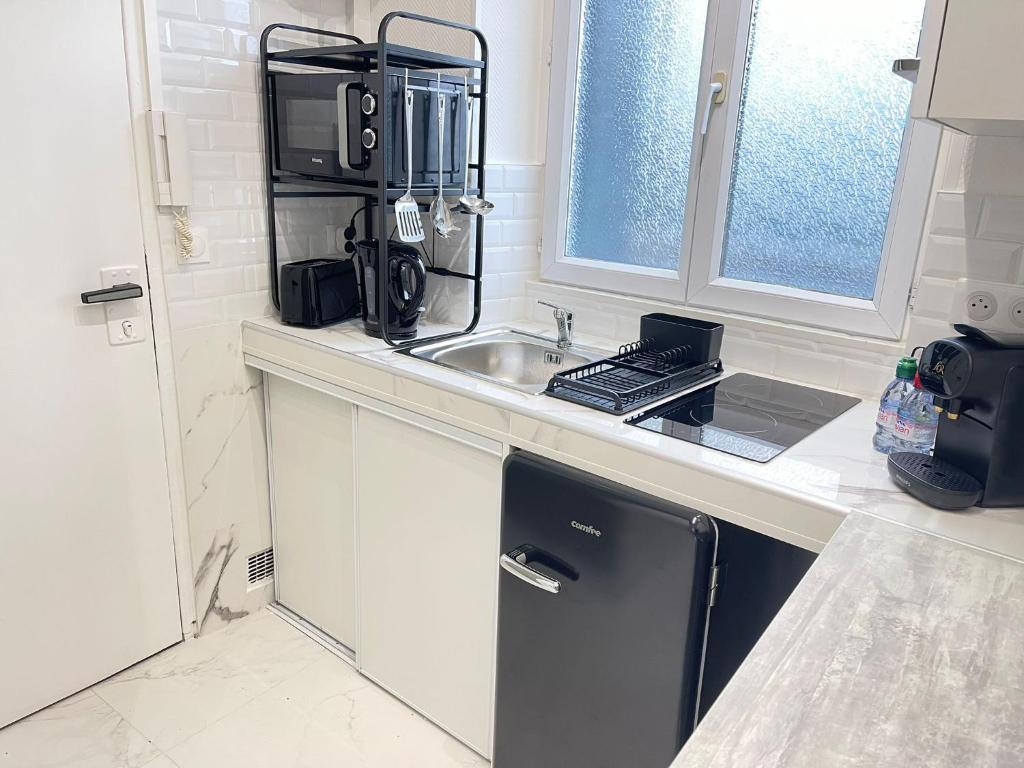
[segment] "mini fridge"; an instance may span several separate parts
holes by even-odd
[[[528,453],[513,453],[505,462],[500,565],[494,768],[667,768],[694,727],[697,716],[717,543],[717,525],[711,517]]]

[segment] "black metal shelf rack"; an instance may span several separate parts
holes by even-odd
[[[388,214],[406,189],[388,185],[385,172],[380,173],[378,181],[365,184],[343,183],[279,171],[274,165],[271,75],[274,65],[296,66],[364,73],[396,73],[408,70],[468,70],[480,73],[468,81],[475,89],[466,97],[478,99],[477,162],[469,164],[465,171],[476,170],[478,183],[468,191],[483,198],[485,191],[486,124],[488,66],[488,44],[480,30],[470,25],[398,10],[384,16],[379,25],[377,42],[368,44],[354,35],[288,24],[272,24],[263,31],[260,41],[260,71],[263,84],[264,162],[267,193],[267,221],[271,295],[276,309],[280,309],[277,245],[276,200],[290,198],[364,198],[364,220],[367,239],[377,232],[379,264],[387,257]],[[388,29],[397,18],[460,30],[474,35],[479,44],[480,60],[390,43],[387,38]],[[471,281],[473,285],[473,311],[471,320],[465,330],[405,341],[390,339],[386,322],[381,324],[381,336],[390,347],[408,346],[460,336],[472,332],[481,318],[484,228],[478,219],[474,237],[473,271],[469,274],[433,266],[427,266],[428,273]],[[340,45],[272,51],[268,49],[271,36],[278,31],[291,31],[346,41]],[[388,120],[380,120],[378,146],[389,147],[392,141]],[[377,296],[388,296],[388,269],[378,269]],[[434,197],[438,188],[413,185],[413,197]],[[445,197],[462,195],[462,185],[443,187]]]
[[[386,65],[400,69],[420,70],[453,69],[472,69],[479,70],[485,68],[485,61],[456,56],[393,44],[387,44],[387,58],[382,60],[379,56],[379,44],[359,44],[328,47],[308,48],[269,53],[268,57],[270,61],[363,72],[376,71],[379,61],[386,60]],[[401,12],[392,15],[467,29],[471,28],[455,23]],[[379,39],[384,36],[382,30]]]

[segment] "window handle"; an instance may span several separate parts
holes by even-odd
[[[727,75],[724,71],[720,71],[713,74],[712,81],[707,84],[707,97],[703,114],[700,133],[702,137],[707,134],[712,110],[715,105],[721,104],[725,101],[726,93]]]
[[[913,83],[916,83],[920,68],[921,60],[918,58],[907,58],[903,59],[896,59],[893,63],[892,69],[893,73]]]

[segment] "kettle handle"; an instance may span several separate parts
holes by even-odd
[[[388,253],[389,271],[388,292],[390,301],[402,321],[407,321],[417,313],[424,297],[426,280],[427,275],[425,266],[418,253],[414,254],[408,253],[405,249],[389,248]],[[411,295],[407,300],[399,293],[400,277],[403,269],[406,265],[413,270],[415,277],[415,286]]]

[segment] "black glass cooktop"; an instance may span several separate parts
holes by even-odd
[[[752,375],[739,373],[679,397],[627,420],[628,424],[759,462],[767,462],[860,402],[857,398]]]

